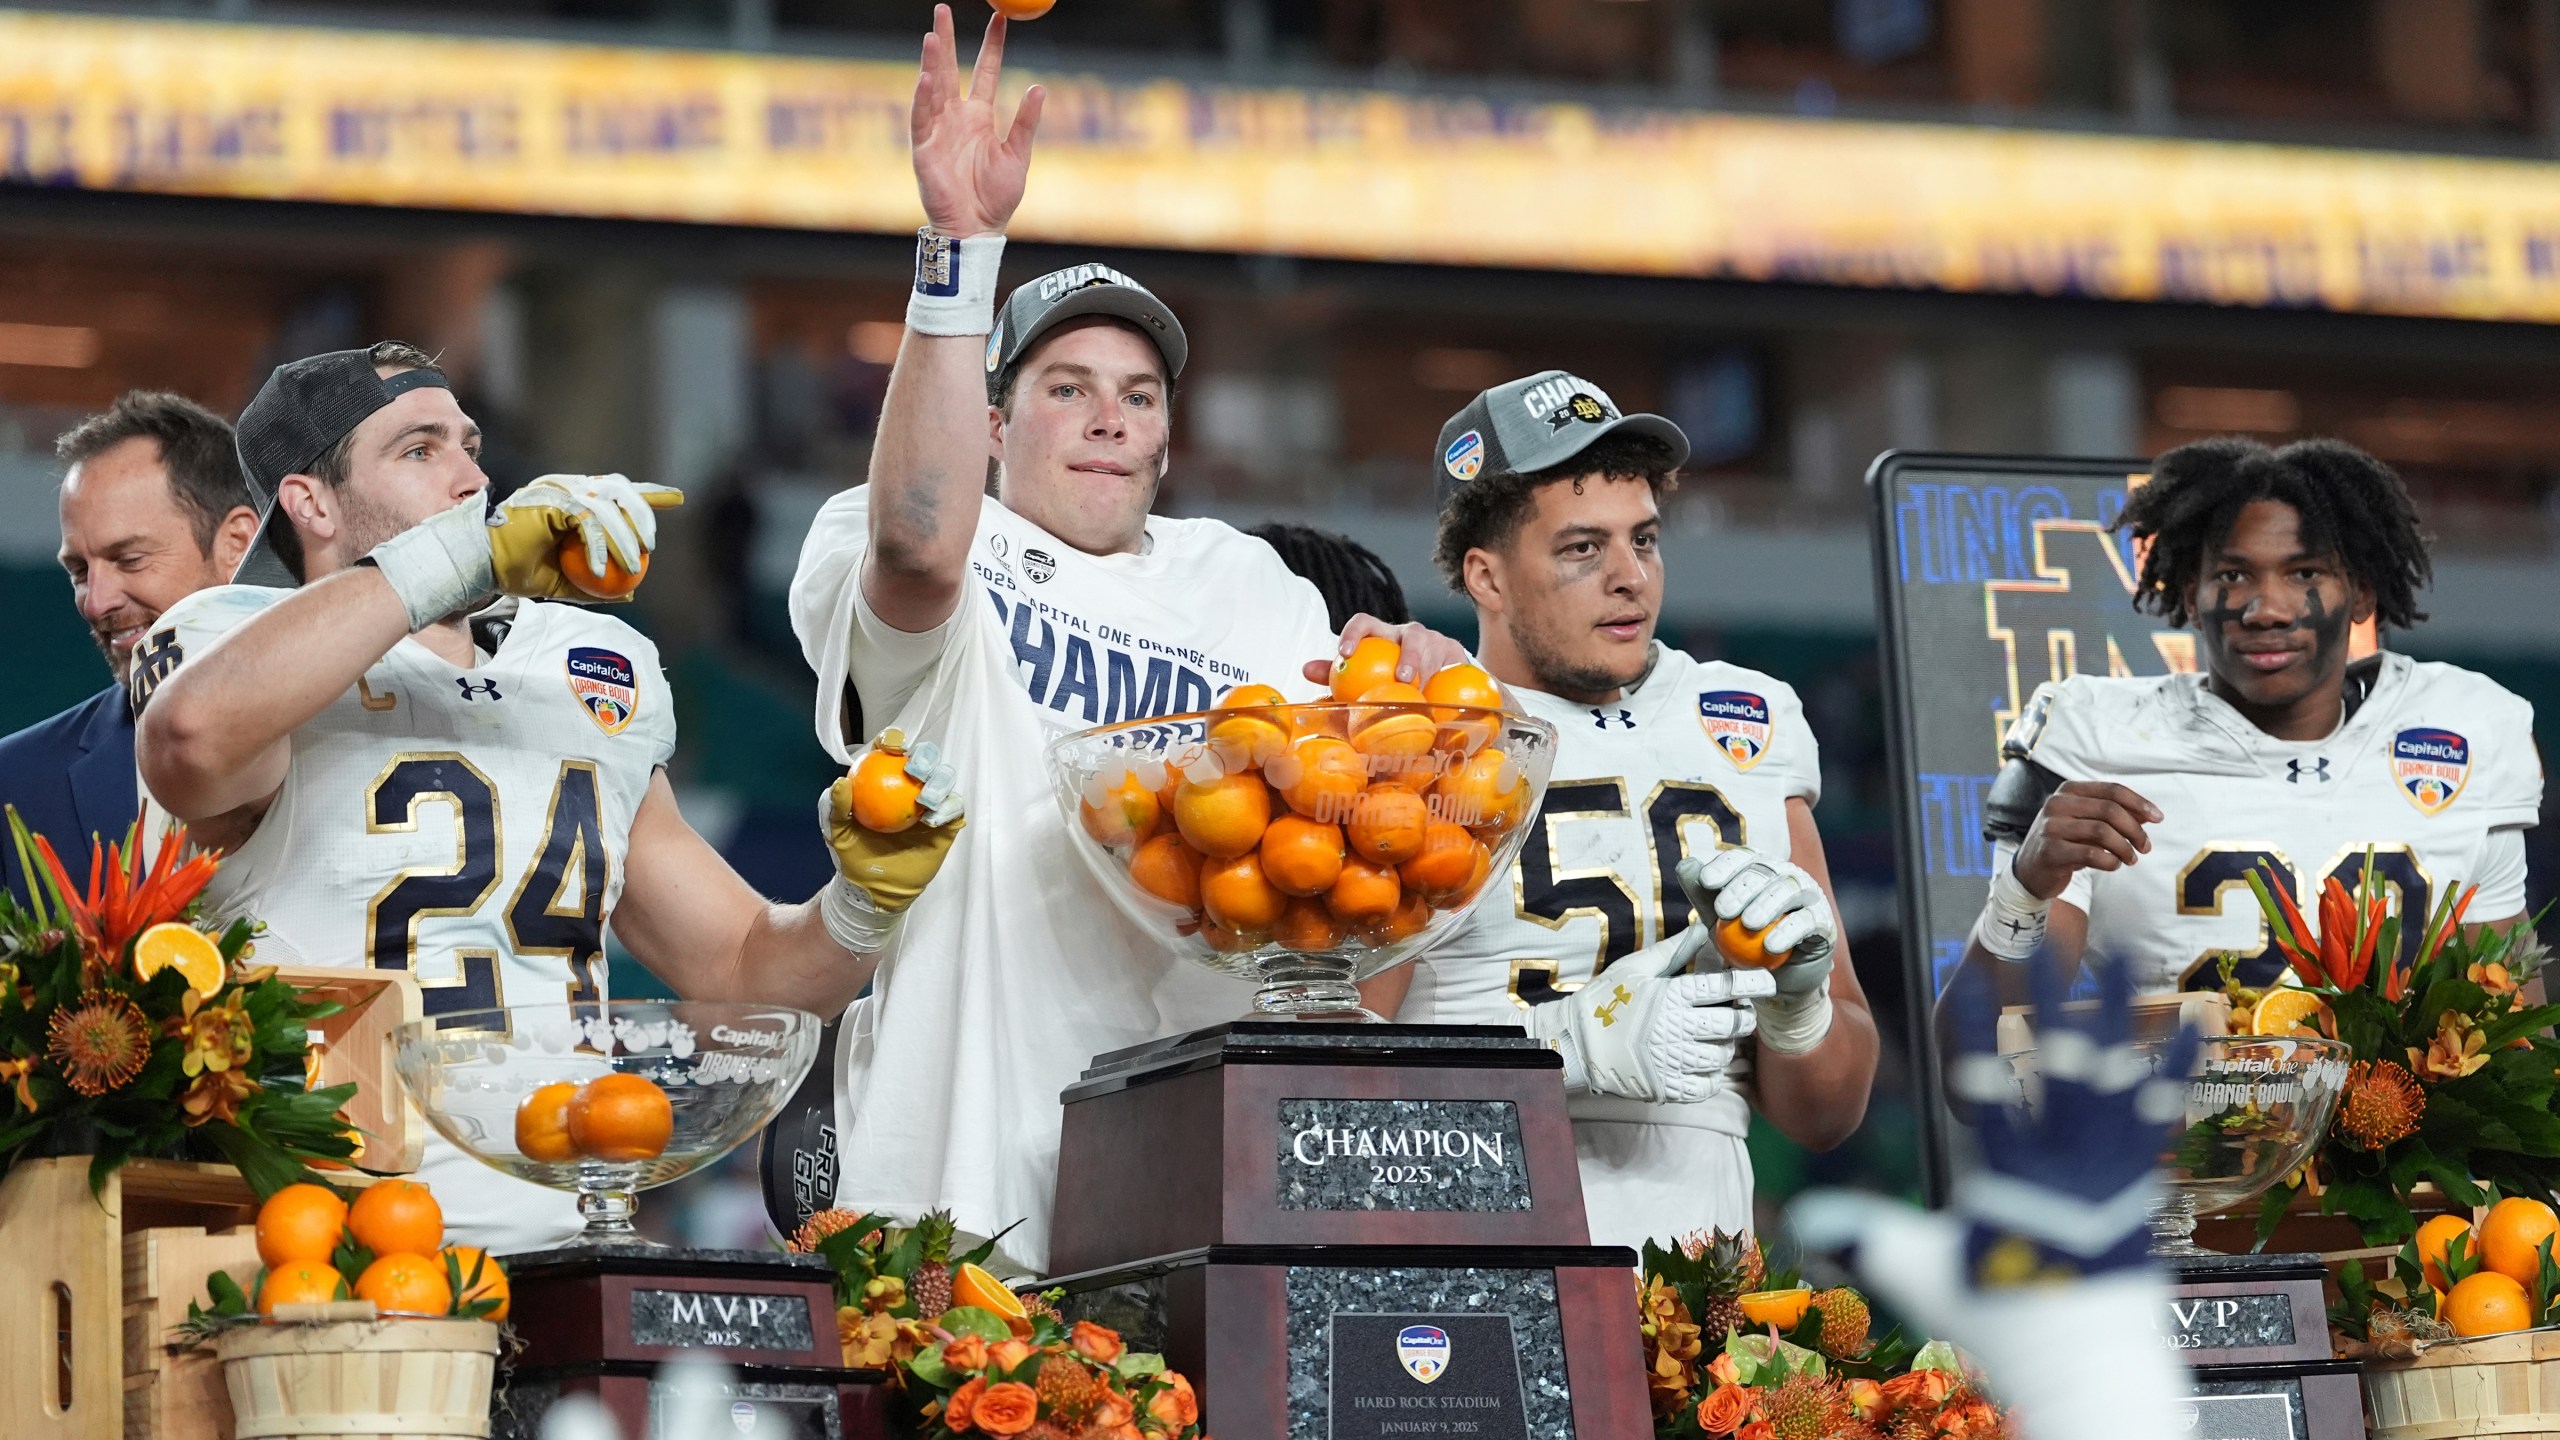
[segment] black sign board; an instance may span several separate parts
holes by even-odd
[[[1927,1015],[1962,950],[1987,890],[1991,851],[1982,834],[1981,803],[1998,769],[2000,738],[2036,685],[2076,673],[2135,675],[2194,668],[2192,639],[2131,608],[2135,562],[2128,542],[2106,528],[2120,515],[2129,487],[2144,478],[2148,462],[1887,452],[1869,470],[1887,726],[1897,812],[1897,854],[1908,995],[1912,997],[1911,1051],[1933,1096],[1938,1069]],[[1944,1198],[1946,1118],[1933,1103],[1922,1111],[1924,1181],[1933,1202]]]
[[[800,1293],[736,1292],[689,1289],[639,1289],[632,1291],[630,1302],[631,1336],[636,1345],[784,1351],[805,1351],[812,1345],[814,1332],[808,1296]]]
[[[1516,1105],[1508,1100],[1382,1099],[1283,1098],[1276,1131],[1278,1204],[1287,1210],[1503,1211],[1531,1209],[1531,1190]]]
[[[1510,1315],[1337,1314],[1333,1315],[1330,1366],[1330,1440],[1405,1440],[1409,1437],[1461,1437],[1465,1440],[1528,1440],[1520,1371]]]

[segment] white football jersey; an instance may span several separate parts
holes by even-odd
[[[257,958],[275,964],[408,969],[421,984],[426,1014],[604,999],[603,929],[623,887],[629,830],[655,770],[672,755],[676,719],[654,645],[624,622],[573,605],[520,602],[483,612],[474,629],[505,624],[504,636],[477,666],[456,668],[411,638],[400,641],[344,695],[292,734],[287,778],[250,839],[225,857],[205,897],[210,913],[265,921]],[[502,1253],[555,1245],[580,1228],[572,1197],[507,1177],[460,1152],[430,1127],[419,1178],[437,1192],[454,1237]],[[164,612],[136,655],[133,686],[139,702],[175,668],[292,591],[230,585],[195,593]]]
[[[1613,705],[1591,706],[1521,687],[1505,687],[1523,710],[1554,725],[1561,739],[1546,794],[1507,880],[1479,903],[1453,936],[1413,963],[1412,984],[1396,1018],[1411,1023],[1519,1023],[1527,1007],[1571,991],[1629,953],[1686,929],[1693,915],[1675,874],[1680,859],[1724,847],[1746,846],[1789,856],[1788,800],[1819,801],[1818,749],[1793,688],[1766,674],[1719,661],[1702,661],[1657,642],[1653,670]],[[1681,1105],[1586,1094],[1571,1101],[1595,1243],[1630,1244],[1711,1224],[1736,1229],[1750,1221],[1749,1110],[1742,1094],[1729,1088],[1702,1101]],[[1618,1133],[1628,1126],[1675,1128],[1678,1134]]]
[[[2004,748],[2065,780],[2121,782],[2151,801],[2166,818],[2147,830],[2153,848],[2133,865],[2113,872],[2080,870],[2060,898],[2089,915],[2089,952],[2132,964],[2145,992],[2217,986],[2222,956],[2239,953],[2243,983],[2264,985],[2284,968],[2246,879],[2251,870],[2271,869],[2290,886],[2308,922],[2317,925],[2316,895],[2333,874],[2353,888],[2369,847],[2402,915],[2424,916],[2449,885],[2483,885],[2468,918],[2497,920],[2524,906],[2521,830],[2537,822],[2543,783],[2529,704],[2476,672],[2387,652],[2372,659],[2371,687],[2343,724],[2323,740],[2288,742],[2266,734],[2208,689],[2200,672],[2123,679],[2082,675],[2041,686],[2017,719]],[[2015,846],[2003,842],[1994,863],[2009,865]],[[2404,926],[2405,944],[2415,947],[2420,926]]]
[[[1150,517],[1141,554],[1088,556],[989,499],[981,503],[959,608],[933,632],[898,633],[871,612],[858,581],[868,540],[865,486],[831,498],[811,527],[790,594],[794,627],[819,682],[815,721],[820,740],[841,761],[888,726],[945,747],[968,801],[969,822],[882,961],[873,994],[849,1011],[839,1042],[839,1205],[912,1218],[947,1205],[963,1228],[982,1237],[1022,1220],[1003,1242],[1004,1257],[1036,1274],[1046,1265],[1063,1091],[1099,1053],[1247,1014],[1253,987],[1177,958],[1162,941],[1128,922],[1075,856],[1044,765],[1051,738],[1108,722],[1204,709],[1231,686],[1259,682],[1310,699],[1302,664],[1335,653],[1322,599],[1263,542],[1212,519]],[[842,733],[846,685],[859,693],[865,734]]]

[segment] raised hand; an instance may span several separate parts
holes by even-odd
[[[2058,898],[2078,870],[2091,868],[2110,872],[2132,864],[2151,849],[2145,826],[2163,819],[2158,808],[2131,788],[2109,782],[2073,781],[2062,784],[2042,805],[2012,864],[2017,881],[2041,901]]]
[[[931,226],[939,234],[958,238],[1002,232],[1024,196],[1033,141],[1046,92],[1036,84],[1025,94],[1008,127],[1000,123],[996,105],[1007,22],[1000,13],[990,18],[974,69],[964,90],[959,72],[953,18],[948,5],[935,6],[933,31],[924,38],[918,83],[911,110],[912,158],[921,200]]]

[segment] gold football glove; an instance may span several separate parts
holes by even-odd
[[[636,483],[614,473],[600,476],[546,475],[527,484],[488,512],[487,531],[495,588],[506,594],[532,598],[584,601],[625,598],[637,584],[656,542],[655,510],[682,504],[682,492],[662,485]],[[586,579],[604,583],[583,586],[571,578],[571,569],[583,560]],[[574,543],[583,552],[573,556],[566,553]]]
[[[930,740],[909,748],[900,730],[882,731],[860,762],[821,795],[821,823],[838,868],[838,879],[822,893],[822,912],[832,935],[848,950],[871,952],[884,948],[898,921],[940,869],[965,821],[964,800],[956,788],[956,772]],[[865,785],[888,789],[887,808],[912,812],[912,820],[896,830],[875,829],[858,818],[884,803],[879,790],[857,795]],[[902,780],[917,787],[911,797],[902,797]]]

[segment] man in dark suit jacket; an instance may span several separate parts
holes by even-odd
[[[62,561],[78,607],[116,682],[79,705],[0,740],[0,801],[14,807],[33,832],[47,837],[77,885],[85,882],[94,836],[119,841],[138,811],[132,722],[124,693],[134,644],[166,608],[196,590],[228,582],[257,527],[228,423],[196,403],[169,393],[136,391],[61,436],[55,449],[67,467],[59,498]],[[0,875],[23,902],[29,891],[14,845],[0,843]]]

